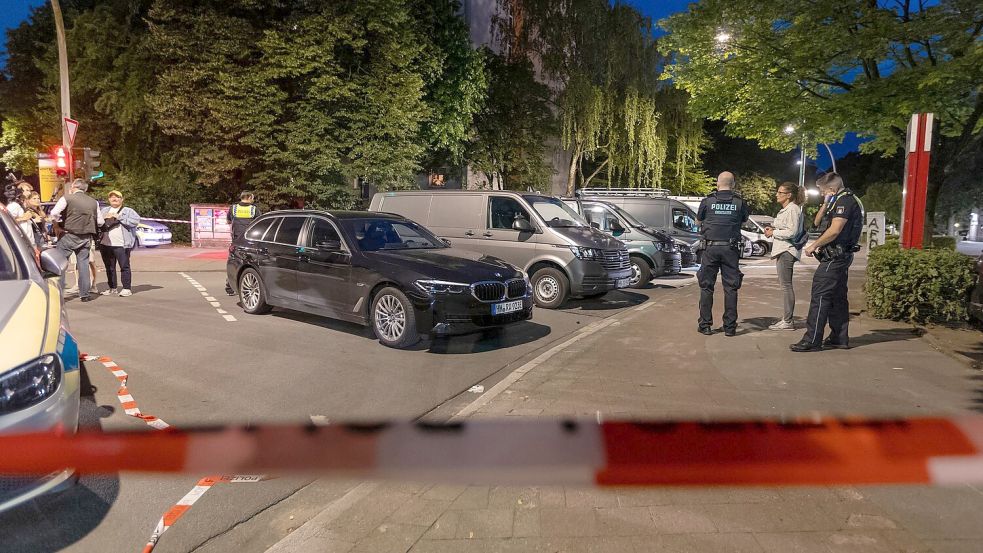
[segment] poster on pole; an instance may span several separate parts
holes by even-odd
[[[56,171],[56,160],[48,158],[38,158],[39,191],[42,201],[51,201],[60,187],[60,181],[57,176]]]
[[[867,212],[864,231],[867,237],[867,245],[869,249],[885,244],[886,240],[886,225],[885,212]]]

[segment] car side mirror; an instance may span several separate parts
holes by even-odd
[[[66,271],[69,261],[67,257],[60,251],[56,249],[48,249],[41,252],[40,257],[40,265],[45,278],[56,277],[62,276]]]
[[[447,246],[452,246],[452,241],[446,238],[441,238],[440,240]]]
[[[622,235],[628,230],[621,225],[618,221],[613,221],[610,229],[613,236],[617,237]]]
[[[512,226],[513,230],[516,230],[520,232],[533,232],[536,230],[531,223],[527,219],[519,217],[515,219]]]

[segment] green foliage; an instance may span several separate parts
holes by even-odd
[[[890,243],[875,248],[869,253],[865,291],[868,311],[875,317],[919,323],[934,322],[940,323],[965,321],[968,317],[967,306],[970,292],[976,281],[974,262],[972,258],[947,249],[903,250]]]
[[[658,52],[650,20],[628,5],[599,0],[498,0],[505,17],[501,18],[499,33],[510,56],[534,59],[552,88],[552,100],[559,116],[561,146],[571,155],[567,179],[567,193],[572,194],[575,187],[587,185],[604,170],[608,183],[632,186],[660,186],[664,177],[667,160],[674,160],[675,180],[685,182],[687,162],[694,162],[702,131],[700,122],[688,113],[686,95],[659,83],[658,78],[664,59]]]
[[[895,2],[891,0],[844,0],[818,3],[812,0],[704,0],[660,23],[669,33],[663,51],[676,53],[666,77],[692,95],[691,108],[701,116],[728,121],[728,133],[755,139],[764,146],[789,151],[803,138],[807,144],[837,141],[849,130],[873,139],[863,145],[864,151],[891,155],[903,147],[906,127],[913,112],[935,112],[940,122],[939,143],[934,149],[928,204],[929,229],[935,213],[935,205],[945,181],[955,172],[961,154],[980,150],[983,139],[983,26],[983,3],[971,0],[942,0],[932,3]],[[791,136],[782,131],[790,123],[797,128]]]
[[[955,251],[957,242],[955,237],[947,236],[934,236],[928,246],[928,248]]]
[[[471,47],[467,24],[458,14],[461,8],[460,0],[415,0],[412,4],[412,11],[420,33],[426,37],[420,63],[425,83],[425,100],[430,113],[421,125],[422,140],[428,145],[428,158],[447,156],[452,163],[460,163],[468,141],[471,137],[473,119],[483,107],[489,84],[482,52]]]
[[[861,200],[867,212],[876,212],[880,211],[885,212],[885,217],[888,222],[896,223],[900,222],[902,203],[902,189],[900,183],[892,182],[881,182],[868,186],[865,194]]]
[[[487,83],[481,57],[470,45],[466,24],[458,16],[459,0],[343,0],[328,2],[243,0],[188,2],[181,0],[108,0],[70,3],[64,13],[71,71],[73,116],[82,122],[76,144],[100,149],[106,173],[122,182],[148,174],[148,167],[159,167],[184,177],[173,181],[177,196],[190,195],[226,203],[246,188],[256,191],[262,203],[278,207],[306,197],[311,204],[346,205],[359,178],[381,189],[409,186],[420,165],[435,158],[459,160],[472,132],[474,114],[482,107]],[[50,6],[37,7],[30,20],[7,34],[8,63],[0,76],[0,162],[30,174],[37,169],[34,153],[60,141],[57,59]]]
[[[484,174],[487,186],[499,182],[504,189],[523,190],[530,188],[544,192],[549,191],[552,171],[546,160],[547,142],[556,125],[548,104],[550,89],[536,80],[532,63],[525,59],[511,61],[486,49],[483,52],[489,79],[487,103],[475,118],[474,138],[469,145],[467,157],[474,169]]]
[[[748,205],[752,214],[775,214],[778,210],[778,206],[775,200],[775,192],[779,183],[770,177],[765,176],[758,174],[753,174],[741,179],[738,183],[737,190]]]

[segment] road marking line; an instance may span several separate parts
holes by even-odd
[[[456,421],[464,418],[474,413],[504,391],[527,373],[534,369],[571,345],[584,338],[591,335],[615,322],[612,317],[604,320],[592,323],[578,331],[570,338],[548,350],[515,370],[491,388],[485,393],[466,406],[449,420]]]
[[[235,322],[237,319],[221,308],[221,304],[216,297],[210,295],[206,288],[200,284],[190,276],[184,273],[178,273],[182,276],[187,279],[190,284],[197,290],[198,290],[204,300],[209,303],[211,307],[215,308],[217,313],[222,316],[225,321],[230,322]]]

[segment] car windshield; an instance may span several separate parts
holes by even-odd
[[[630,225],[635,228],[645,229],[645,224],[640,221],[635,217],[623,209],[614,205],[609,206]]]
[[[365,219],[343,220],[343,224],[355,238],[358,249],[364,252],[372,252],[384,250],[433,249],[445,248],[448,246],[425,228],[410,221],[387,219]]]
[[[587,222],[578,214],[559,199],[545,196],[526,196],[526,200],[531,204],[533,208],[543,219],[548,226],[555,228],[562,228],[581,227],[588,226]]]

